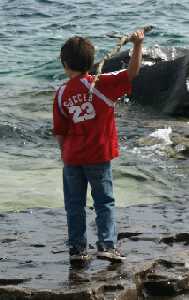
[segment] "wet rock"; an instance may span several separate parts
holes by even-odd
[[[22,278],[18,279],[20,278],[10,279],[3,278],[1,279],[0,280],[0,286],[11,285],[17,285],[25,282],[31,280],[29,279],[20,279]]]
[[[95,299],[103,300],[102,292],[101,288],[97,287],[97,288],[81,290],[76,291],[66,292],[63,290],[58,290],[54,291],[48,290],[39,290],[41,291],[27,289],[25,288],[18,288],[8,287],[6,288],[0,287],[0,299],[7,300],[38,300],[44,299],[53,300],[80,300],[78,299],[87,300],[97,300]]]
[[[12,238],[4,238],[6,239],[2,239],[1,242],[2,243],[10,243],[15,241],[18,239]]]
[[[37,244],[32,244],[30,245],[31,247],[40,248],[46,247],[46,245],[42,244],[35,243]]]
[[[160,243],[161,242],[165,243],[169,245],[173,245],[173,243],[176,243],[183,242],[185,246],[189,245],[189,233],[179,233],[173,236],[163,237],[165,238],[160,239]]]
[[[137,236],[143,234],[141,233],[124,232],[119,232],[117,238],[119,240],[126,238],[136,237]]]
[[[157,260],[147,272],[142,272],[137,275],[138,284],[144,295],[159,296],[174,296],[179,294],[183,294],[185,292],[189,292],[189,272],[185,269],[185,265],[180,263],[176,263],[164,260]]]
[[[26,211],[18,213],[10,213],[1,220],[1,229],[3,233],[0,240],[1,255],[0,260],[0,300],[41,300],[45,299],[92,300],[128,300],[157,299],[157,293],[161,294],[159,299],[163,300],[163,297],[178,297],[182,292],[182,300],[188,300],[189,254],[188,244],[189,234],[187,233],[189,212],[188,201],[171,203],[165,202],[152,205],[142,205],[123,208],[117,208],[118,234],[118,247],[126,257],[126,261],[122,264],[113,264],[107,261],[96,259],[96,242],[95,211],[90,209],[87,210],[89,253],[93,259],[86,266],[70,266],[68,252],[66,218],[65,211],[61,209],[33,209],[31,214]],[[8,242],[2,242],[8,238],[13,239],[16,235],[16,241]],[[182,222],[178,221],[182,215]],[[15,235],[15,223],[17,226]]]

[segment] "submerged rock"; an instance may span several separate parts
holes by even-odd
[[[164,155],[170,158],[180,159],[184,160],[189,158],[189,138],[188,133],[183,133],[181,134],[173,132],[175,133],[170,133],[170,140],[168,141],[162,137],[154,136],[152,134],[148,136],[139,138],[136,142],[138,147],[145,147],[157,149]],[[168,129],[161,129],[166,131]]]

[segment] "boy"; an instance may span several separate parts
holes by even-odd
[[[86,196],[88,182],[91,186],[91,193],[94,203],[98,239],[97,244],[97,257],[115,262],[121,262],[125,257],[119,253],[116,247],[115,208],[115,202],[113,194],[112,181],[111,160],[118,156],[118,142],[117,133],[114,116],[114,107],[117,100],[125,94],[130,94],[131,90],[131,82],[138,73],[140,68],[142,53],[142,44],[144,37],[143,31],[137,31],[132,36],[132,41],[134,46],[132,56],[127,70],[122,70],[117,72],[100,75],[93,91],[92,98],[89,97],[89,90],[94,77],[88,73],[94,62],[94,47],[89,40],[78,36],[68,39],[61,49],[61,61],[69,78],[68,82],[60,87],[56,93],[54,101],[53,112],[53,131],[60,145],[62,159],[64,163],[63,178],[65,208],[67,215],[68,234],[70,262],[86,261],[90,258],[87,253],[86,222]]]

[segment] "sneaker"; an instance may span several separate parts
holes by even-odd
[[[124,261],[127,258],[119,252],[116,248],[109,248],[107,249],[102,249],[98,250],[97,254],[97,258],[102,259],[104,259],[114,263],[115,262],[119,263]]]
[[[86,249],[82,249],[70,248],[69,255],[70,253],[70,262],[73,263],[82,263],[86,262],[90,260],[90,256],[87,254]]]

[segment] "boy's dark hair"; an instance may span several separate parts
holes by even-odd
[[[94,57],[95,49],[91,42],[86,38],[76,36],[67,40],[65,44],[61,47],[61,51],[60,56],[62,64],[66,63],[69,69],[76,71],[85,72],[90,70],[91,69],[94,62]]]

